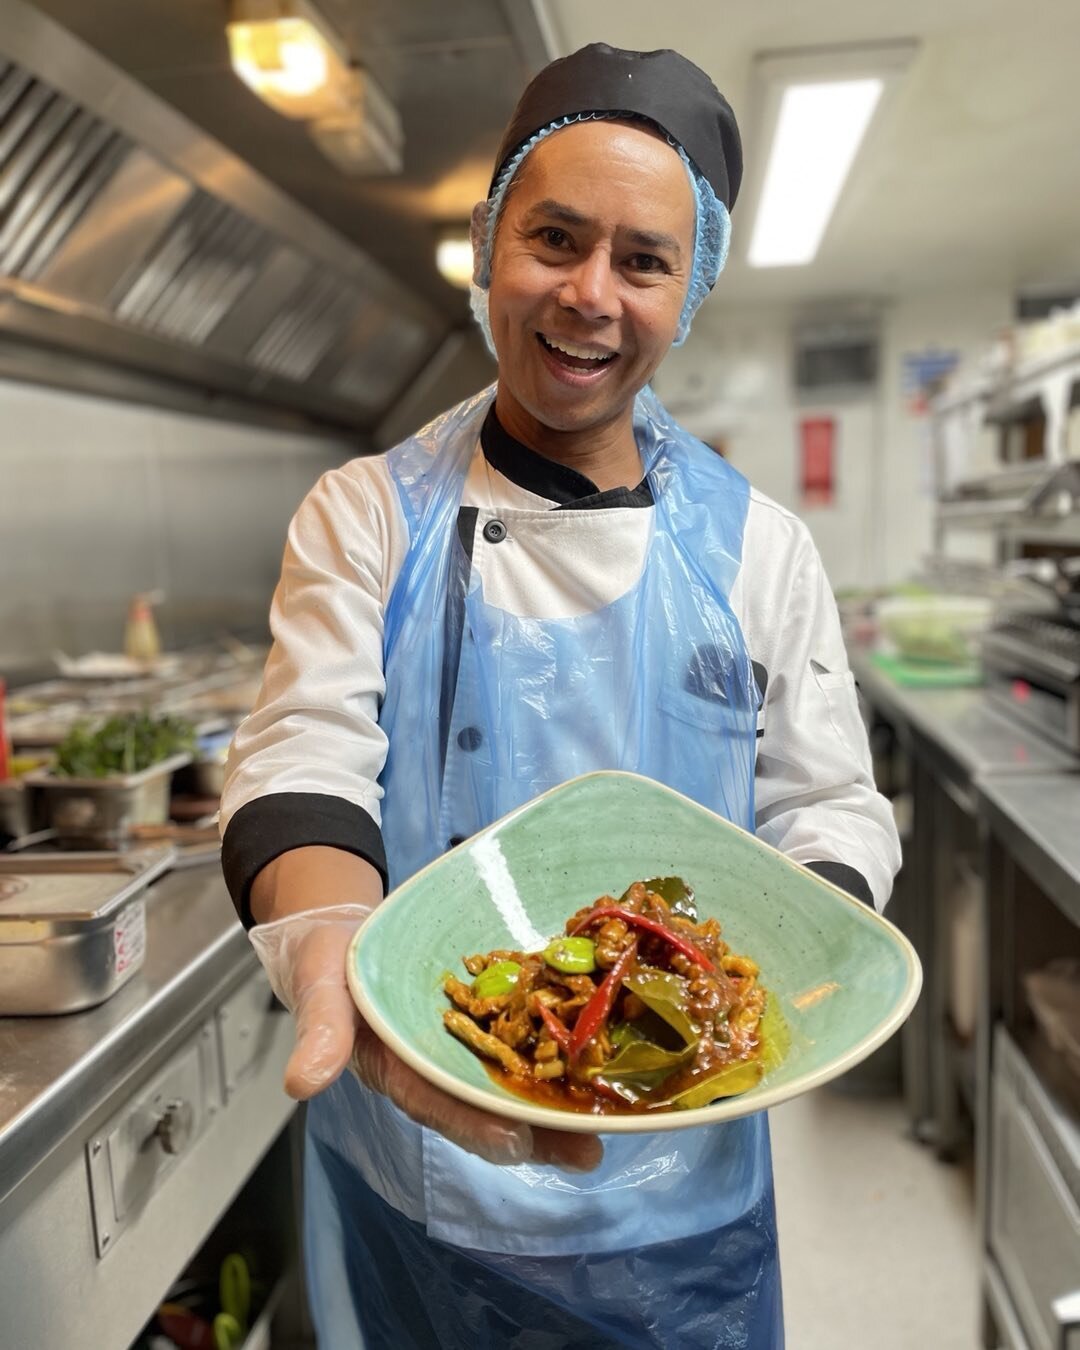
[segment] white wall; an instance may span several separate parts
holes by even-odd
[[[0,381],[0,671],[41,663],[56,649],[75,654],[94,649],[119,650],[128,599],[133,592],[159,588],[167,594],[159,616],[166,642],[200,641],[221,631],[258,628],[265,620],[290,516],[311,483],[326,468],[356,452],[349,446],[318,437],[275,431]]]
[[[932,512],[928,419],[910,412],[902,386],[904,356],[932,349],[959,351],[962,359],[983,351],[1011,317],[1011,294],[1002,290],[914,296],[892,302],[883,310],[879,381],[872,396],[839,402],[797,403],[792,385],[792,326],[798,316],[789,309],[725,310],[721,291],[701,312],[686,346],[671,352],[655,381],[657,392],[686,427],[707,442],[723,436],[730,459],[760,490],[804,517],[814,536],[835,589],[893,584],[911,575],[930,547]],[[799,500],[798,424],[802,416],[829,415],[837,419],[836,494],[833,505],[803,508]]]

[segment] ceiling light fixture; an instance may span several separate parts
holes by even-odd
[[[284,117],[306,120],[344,114],[355,101],[355,74],[342,42],[314,7],[301,0],[233,0],[226,30],[232,67],[240,79],[265,103]]]
[[[436,246],[436,262],[439,272],[450,284],[462,289],[468,289],[472,280],[473,272],[473,254],[468,225],[457,227],[447,228],[442,234]]]
[[[760,57],[755,71],[761,108],[758,122],[764,133],[762,144],[771,144],[762,178],[748,256],[751,267],[806,265],[814,259],[843,187],[876,110],[912,58],[916,44],[906,41],[831,51],[816,50]]]

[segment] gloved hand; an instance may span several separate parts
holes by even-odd
[[[292,1011],[296,1022],[296,1043],[285,1072],[285,1091],[303,1101],[330,1086],[348,1065],[368,1088],[387,1096],[411,1119],[444,1135],[460,1147],[500,1166],[531,1161],[554,1164],[568,1170],[587,1171],[598,1165],[604,1152],[597,1137],[531,1127],[475,1108],[435,1088],[383,1044],[364,1021],[354,1003],[346,981],[346,952],[352,937],[372,909],[363,905],[343,905],[300,912],[253,928],[248,934],[278,998]]]

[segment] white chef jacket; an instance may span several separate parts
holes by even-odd
[[[272,646],[257,704],[236,732],[220,811],[226,876],[242,917],[250,921],[246,891],[260,868],[288,848],[326,843],[360,853],[386,873],[379,832],[382,769],[388,744],[377,718],[384,691],[383,624],[386,606],[410,545],[407,526],[385,455],[357,458],[325,474],[306,497],[291,524],[271,613]],[[830,587],[807,527],[790,512],[751,488],[740,569],[729,600],[743,631],[760,692],[755,784],[755,832],[766,842],[883,909],[901,856],[890,805],[874,788],[867,740]],[[567,477],[596,493],[589,481],[510,440],[496,423],[502,451],[478,444],[464,488],[459,526],[488,603],[522,616],[572,617],[610,604],[636,583],[648,552],[655,509],[627,491],[603,494],[582,510],[565,487]],[[484,530],[505,511],[514,511],[514,531]]]

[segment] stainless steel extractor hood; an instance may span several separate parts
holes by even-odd
[[[448,320],[407,290],[363,252],[61,27],[21,0],[4,0],[0,44],[0,372],[27,374],[39,355],[42,370],[102,366],[125,379],[205,392],[240,407],[277,408],[327,426],[370,432],[444,343]]]

